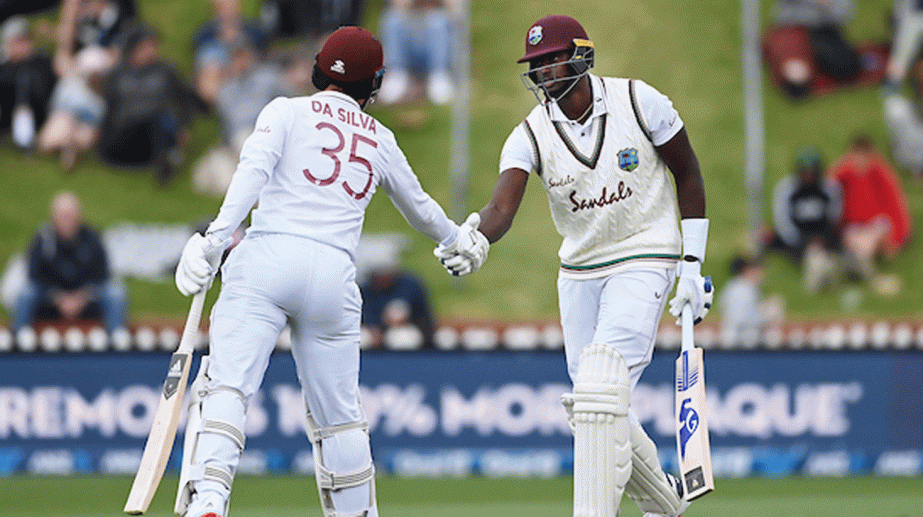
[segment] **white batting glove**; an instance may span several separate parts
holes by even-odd
[[[669,312],[675,317],[679,318],[684,304],[689,303],[692,309],[694,323],[698,324],[708,313],[713,301],[714,291],[711,276],[701,277],[701,263],[697,261],[689,261],[683,260],[678,263],[678,278],[675,297],[669,301],[670,308]],[[677,318],[677,325],[682,324]]]
[[[478,212],[473,212],[459,228],[458,236],[455,241],[447,246],[440,245],[434,250],[434,254],[440,261],[450,274],[454,276],[463,276],[477,271],[486,260],[490,245],[488,239],[477,229],[480,223],[480,217]]]
[[[190,238],[184,248],[175,275],[175,281],[178,289],[184,296],[189,296],[209,287],[216,273],[222,254],[230,243],[230,238],[222,243],[212,234],[205,236],[195,232]]]

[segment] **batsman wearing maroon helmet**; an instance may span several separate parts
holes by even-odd
[[[373,193],[382,188],[411,226],[453,252],[472,257],[475,250],[486,255],[486,240],[468,224],[460,229],[422,188],[391,132],[363,110],[374,99],[384,74],[382,45],[369,31],[356,27],[342,27],[331,34],[316,57],[312,80],[319,92],[308,97],[276,98],[263,109],[241,152],[241,158],[219,212],[204,235],[195,234],[184,248],[176,274],[177,288],[187,296],[208,288],[234,231],[258,201],[245,237],[232,249],[222,269],[222,287],[211,316],[209,351],[192,386],[176,513],[189,517],[226,517],[232,484],[246,438],[246,408],[261,385],[271,354],[285,326],[292,330],[292,353],[305,402],[307,434],[312,446],[316,479],[324,517],[378,517],[367,422],[359,401],[360,318],[362,301],[356,281],[355,257],[365,213]]]
[[[698,162],[681,119],[668,98],[641,80],[592,76],[595,48],[583,27],[570,16],[554,15],[537,20],[526,32],[525,53],[518,61],[529,65],[522,78],[539,103],[513,131],[502,149],[499,178],[489,203],[476,214],[478,232],[493,244],[510,229],[531,174],[545,186],[555,227],[563,238],[559,253],[561,262],[557,284],[568,371],[575,388],[563,400],[574,431],[574,517],[616,517],[624,492],[636,502],[647,517],[676,516],[688,506],[680,481],[662,470],[653,441],[647,435],[629,407],[630,394],[651,359],[657,328],[674,283],[677,289],[669,310],[676,317],[688,302],[697,321],[707,314],[713,294],[710,282],[701,276],[708,230],[703,182]],[[452,274],[464,274],[478,265],[465,256],[437,246],[435,253]]]

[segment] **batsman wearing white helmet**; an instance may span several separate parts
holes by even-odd
[[[676,293],[669,310],[676,317],[688,302],[697,321],[707,314],[713,295],[711,285],[700,273],[706,247],[708,221],[705,217],[705,193],[699,165],[679,116],[668,98],[640,80],[600,77],[587,73],[594,63],[594,46],[581,25],[570,16],[552,15],[536,21],[527,31],[524,56],[518,61],[530,64],[522,79],[540,102],[507,139],[500,158],[500,175],[489,203],[479,213],[479,232],[494,243],[508,231],[520,204],[531,172],[546,188],[554,224],[564,239],[559,251],[561,263],[557,284],[568,371],[575,387],[564,399],[574,430],[574,517],[614,517],[626,492],[648,516],[677,516],[688,506],[680,481],[662,471],[655,446],[629,408],[629,395],[651,359],[656,332],[668,296],[678,275]],[[463,254],[437,246],[435,253],[451,273],[464,274],[479,265]]]
[[[258,200],[247,235],[232,249],[222,269],[222,289],[211,314],[210,349],[194,382],[176,512],[189,517],[226,517],[232,483],[245,440],[245,413],[249,401],[261,384],[271,354],[285,325],[292,329],[292,351],[306,406],[308,436],[312,444],[317,485],[325,517],[373,517],[378,516],[367,425],[358,397],[361,298],[355,279],[354,259],[367,205],[378,188],[383,189],[410,225],[449,250],[467,257],[486,253],[486,241],[473,230],[474,221],[458,227],[422,188],[390,131],[363,111],[374,99],[385,71],[381,44],[370,32],[357,27],[343,27],[331,34],[317,55],[312,79],[319,92],[309,97],[277,98],[265,107],[248,139],[218,215],[203,235],[194,235],[184,248],[176,274],[177,287],[187,296],[208,287],[233,232]]]

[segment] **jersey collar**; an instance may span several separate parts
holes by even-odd
[[[326,97],[331,97],[342,100],[356,106],[356,108],[360,108],[358,102],[347,94],[341,92],[329,90],[325,90],[316,93],[315,96]]]

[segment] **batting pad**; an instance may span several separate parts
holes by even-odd
[[[660,516],[671,517],[676,516],[686,508],[689,503],[681,499],[675,487],[669,483],[658,459],[656,447],[639,423],[632,421],[630,425],[630,431],[632,466],[632,472],[625,489],[627,494],[639,507],[645,513],[645,517],[653,517]]]
[[[574,384],[573,405],[574,433],[574,517],[616,517],[623,492],[631,471],[630,431],[628,414],[629,394],[629,376],[627,366],[621,354],[609,345],[593,344],[584,349]]]
[[[184,446],[179,485],[174,510],[179,515],[184,515],[196,491],[212,490],[222,495],[225,501],[225,515],[238,462],[246,441],[244,431],[247,400],[238,390],[226,387],[207,388],[207,356],[202,359],[198,375],[192,385],[188,417],[184,440]]]
[[[378,517],[378,513],[375,495],[375,469],[372,461],[368,433],[368,423],[364,421],[337,425],[324,428],[319,426],[306,406],[306,430],[312,445],[316,481],[324,517]]]

